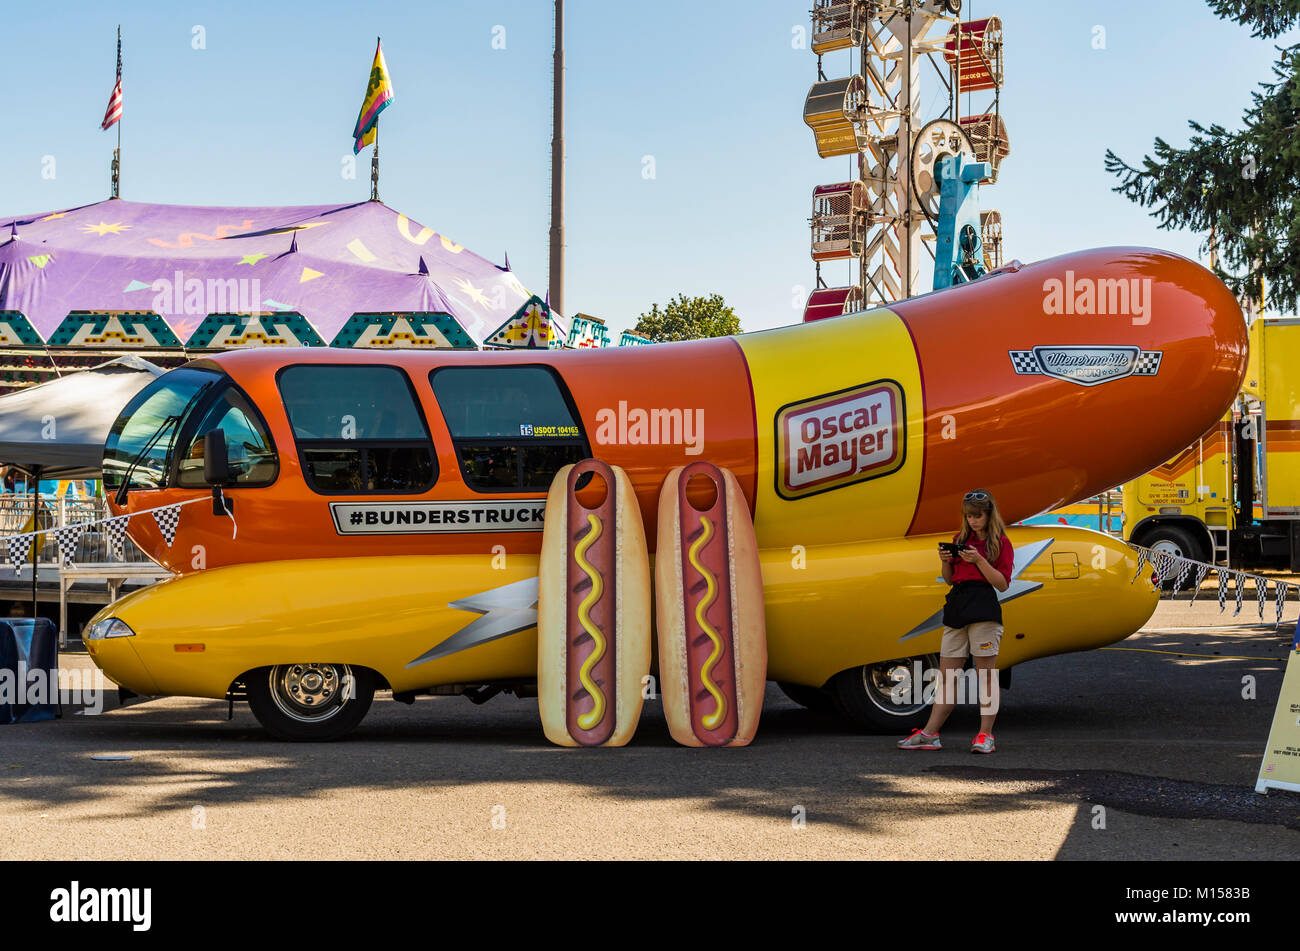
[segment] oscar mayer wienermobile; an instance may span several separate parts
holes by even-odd
[[[842,318],[724,339],[599,352],[371,352],[289,349],[221,353],[163,375],[124,410],[106,447],[105,476],[118,513],[188,501],[170,544],[151,517],[131,518],[131,536],[153,559],[182,576],[127,596],[97,614],[86,637],[94,661],[123,688],[145,696],[246,697],[263,725],[282,738],[311,739],[341,736],[363,717],[377,688],[408,702],[419,694],[539,693],[546,736],[563,745],[617,745],[629,739],[644,698],[662,698],[675,738],[694,745],[740,744],[752,737],[765,679],[809,705],[829,701],[866,729],[902,729],[925,711],[899,688],[916,661],[934,663],[944,594],[934,548],[956,530],[962,493],[978,485],[993,491],[1008,522],[1099,492],[1155,466],[1218,420],[1238,389],[1248,356],[1244,321],[1234,296],[1199,264],[1160,251],[1112,247],[1001,270],[973,283]],[[1006,600],[1002,665],[1113,643],[1142,627],[1158,598],[1128,547],[1100,533],[1055,526],[1011,529],[1016,561]]]

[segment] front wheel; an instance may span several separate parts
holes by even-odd
[[[846,670],[832,678],[828,686],[830,694],[839,712],[858,728],[871,733],[897,733],[924,726],[929,716],[935,674],[926,675],[927,671],[938,671],[938,655],[928,654],[909,658],[895,659]]]
[[[247,697],[253,714],[268,732],[277,739],[289,741],[327,741],[337,739],[354,729],[365,716],[373,700],[374,682],[368,670],[345,665],[309,663],[276,666],[255,671],[247,678]]]

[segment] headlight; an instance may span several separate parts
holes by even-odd
[[[108,618],[99,621],[92,625],[86,634],[86,638],[92,640],[135,636],[135,632],[122,620],[115,618]]]

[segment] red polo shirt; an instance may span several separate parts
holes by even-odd
[[[994,569],[1002,573],[1006,580],[1010,582],[1013,563],[1013,548],[1007,537],[1003,535],[1000,542],[1000,550],[996,560],[988,559]],[[959,556],[953,561],[953,584],[963,581],[987,580],[980,571],[978,565],[966,562]],[[973,547],[987,559],[987,541],[982,541],[972,533],[967,540],[967,544]],[[956,543],[958,539],[955,535],[952,542]]]

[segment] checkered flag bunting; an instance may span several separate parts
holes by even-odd
[[[1235,603],[1236,605],[1233,617],[1238,616],[1242,608],[1245,576],[1242,572],[1234,572],[1235,594]]]
[[[1279,581],[1275,583],[1276,603],[1276,610],[1275,625],[1280,624],[1282,620],[1285,604],[1288,598],[1289,594],[1290,585],[1285,582]]]
[[[1226,609],[1226,598],[1228,582],[1228,573],[1222,570],[1218,570],[1218,602],[1221,613]]]
[[[1192,596],[1189,602],[1189,606],[1194,603],[1201,587],[1210,569],[1210,566],[1202,563],[1198,563],[1196,568],[1195,577],[1195,582]]]
[[[111,552],[114,558],[120,560],[124,558],[126,536],[130,515],[121,515],[106,520],[103,525],[108,537]]]
[[[180,515],[181,503],[177,503],[154,511],[153,516],[161,531],[168,546],[172,546]]]
[[[54,533],[62,564],[69,567],[74,564],[77,546],[82,534],[84,526],[80,524],[75,524],[56,529]]]
[[[1146,549],[1138,548],[1138,561],[1137,570],[1130,584],[1134,583],[1141,575],[1143,568],[1148,562],[1148,554]]]
[[[31,533],[22,535],[10,536],[7,540],[7,552],[9,564],[14,570],[15,576],[17,576],[30,557],[30,551],[33,537]]]
[[[1179,592],[1191,571],[1193,566],[1193,562],[1182,559],[1175,559],[1179,564],[1179,570],[1174,585],[1174,593]]]
[[[1267,596],[1267,591],[1268,579],[1263,577],[1255,576],[1258,605],[1258,616],[1262,622],[1264,615],[1264,607]]]

